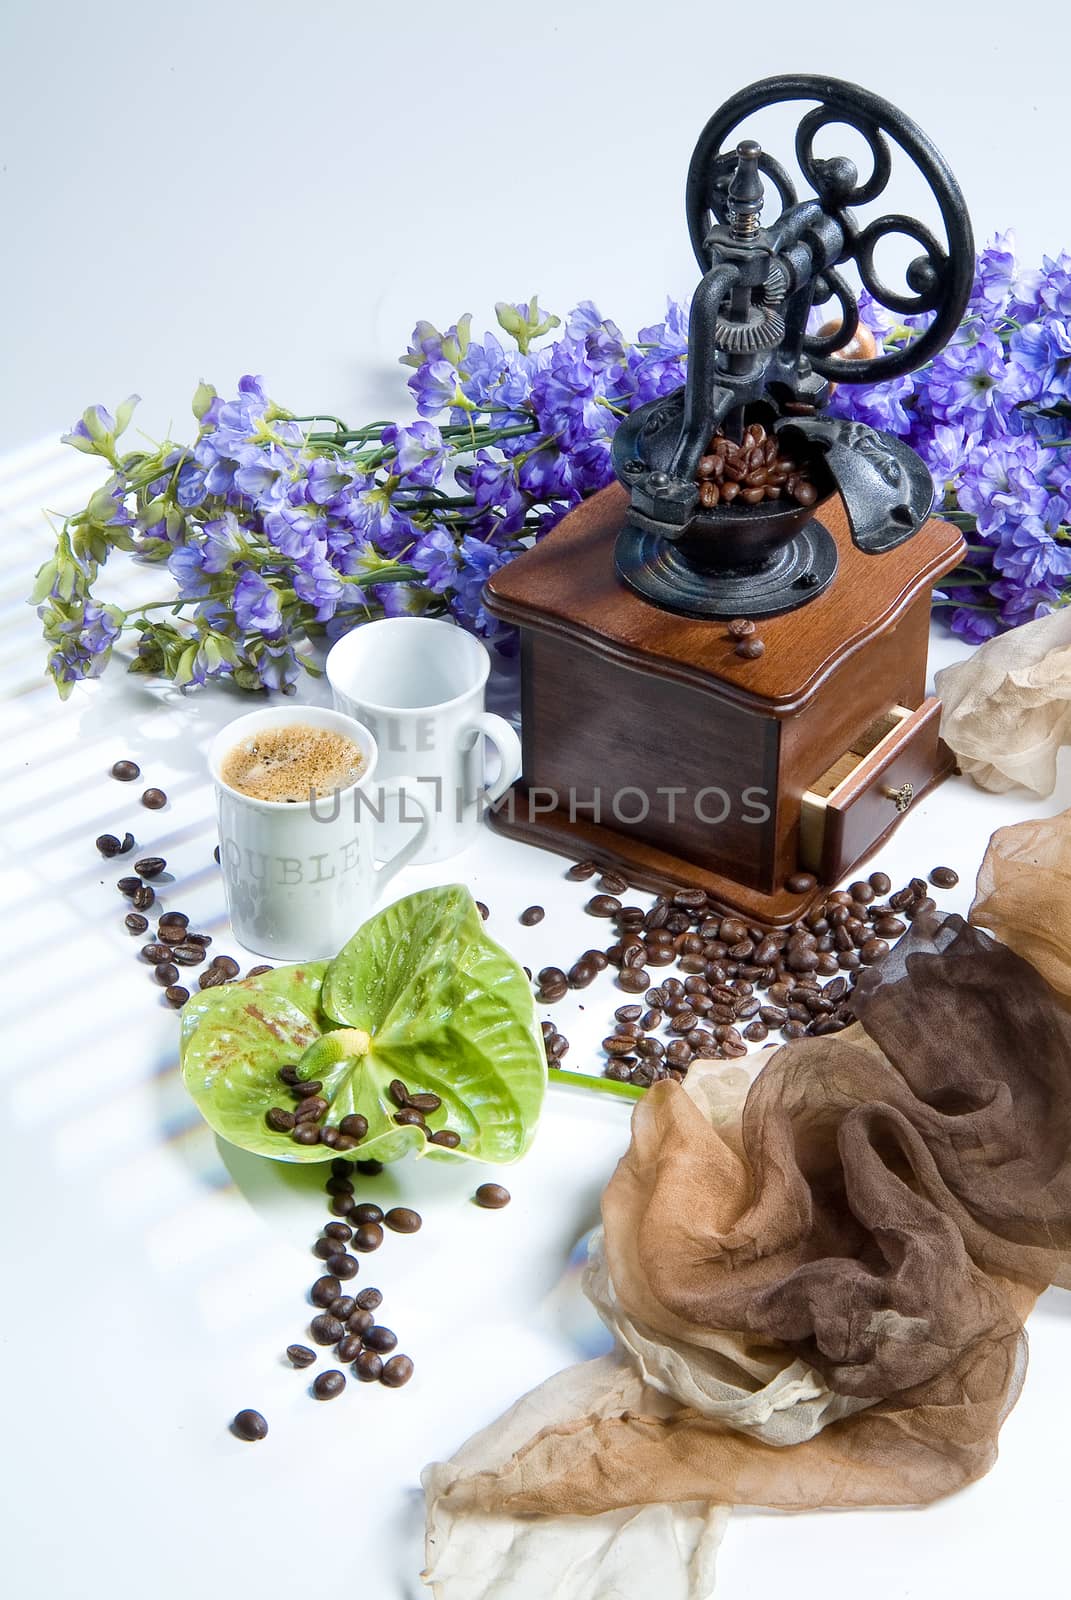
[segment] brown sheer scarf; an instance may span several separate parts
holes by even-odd
[[[841,1034],[795,1043],[778,1050],[752,1086],[739,1125],[717,1129],[677,1084],[661,1083],[636,1107],[631,1145],[603,1196],[606,1260],[619,1302],[644,1325],[676,1338],[717,1328],[761,1349],[779,1345],[811,1365],[833,1391],[866,1404],[802,1443],[780,1449],[680,1405],[665,1415],[597,1415],[544,1429],[496,1472],[472,1477],[454,1491],[460,1505],[517,1513],[574,1514],[654,1502],[699,1500],[785,1507],[896,1505],[931,1501],[982,1475],[995,1459],[998,1430],[1021,1385],[1025,1364],[1024,1318],[1040,1288],[1064,1276],[1071,1254],[1071,1016],[1032,966],[959,918],[923,918],[857,990],[858,1024]]]

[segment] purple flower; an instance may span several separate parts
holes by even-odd
[[[986,325],[992,327],[1005,312],[1015,285],[1017,272],[1014,237],[1010,232],[994,235],[993,242],[982,250],[977,259],[975,279],[968,309],[968,316],[976,316]]]
[[[1031,435],[1004,434],[974,442],[967,454],[958,493],[959,506],[976,517],[979,530],[984,534],[998,531],[1007,523],[1025,515],[1042,516],[1052,496],[1046,480],[1052,454],[1040,448]]]
[[[918,440],[918,449],[930,470],[938,497],[944,497],[954,493],[959,489],[964,466],[978,448],[978,435],[969,433],[963,426],[937,423]]]
[[[408,382],[421,417],[432,418],[448,408],[468,407],[468,402],[460,386],[457,371],[449,362],[440,359],[428,362],[419,367]]]
[[[1012,336],[1009,348],[1009,371],[1015,399],[1019,401],[1031,401],[1048,406],[1061,402],[1071,401],[1071,321],[1053,317],[1044,322],[1033,322],[1017,330]]]
[[[985,329],[973,340],[958,338],[942,350],[929,369],[926,379],[927,399],[935,415],[944,422],[960,422],[972,429],[983,428],[991,419],[991,413],[1007,398],[1004,393],[1005,371],[1003,346],[994,331]]]
[[[857,420],[877,429],[905,437],[911,429],[911,419],[905,407],[912,394],[912,380],[908,377],[890,380],[880,384],[853,384],[847,376],[839,381],[827,408],[830,415]],[[852,363],[845,361],[843,365],[849,374]]]
[[[283,623],[277,595],[260,574],[247,568],[239,577],[233,591],[232,602],[236,626],[241,633],[258,632],[267,636],[278,634],[282,629]]]
[[[438,593],[444,592],[453,583],[457,568],[457,550],[453,536],[439,524],[428,533],[421,536],[415,548],[407,556],[408,563],[425,574],[425,580],[429,588]]]
[[[429,421],[420,421],[408,426],[389,425],[381,435],[381,442],[396,452],[390,467],[393,473],[407,480],[407,486],[431,487],[438,483],[444,469],[446,453],[440,430]]]

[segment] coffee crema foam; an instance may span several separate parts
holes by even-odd
[[[231,788],[254,799],[291,803],[308,802],[311,793],[316,797],[351,786],[363,772],[364,758],[358,746],[346,736],[326,728],[302,724],[293,724],[265,730],[241,741],[227,755],[221,765],[222,780]]]

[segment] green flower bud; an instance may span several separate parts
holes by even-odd
[[[192,404],[193,413],[198,422],[202,421],[212,401],[216,397],[217,392],[214,386],[201,379],[194,393]]]

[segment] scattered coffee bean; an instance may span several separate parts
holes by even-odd
[[[220,967],[211,966],[199,974],[198,983],[200,989],[204,990],[226,984],[228,980],[227,975]]]
[[[591,915],[602,918],[614,917],[621,909],[621,901],[613,896],[605,894],[597,894],[590,899],[584,909]]]
[[[315,1363],[317,1354],[310,1347],[300,1344],[292,1344],[287,1347],[286,1354],[292,1365],[297,1368],[304,1368]]]
[[[475,903],[482,920],[487,921],[490,915],[488,906],[483,901],[476,901]]]
[[[357,1160],[355,1164],[355,1169],[364,1176],[378,1176],[383,1170],[383,1163],[373,1158]]]
[[[362,1338],[366,1347],[379,1353],[384,1354],[395,1348],[398,1342],[396,1334],[388,1327],[376,1324],[369,1328]]]
[[[108,859],[121,853],[121,842],[115,835],[105,834],[98,837],[95,842],[96,847],[100,854]]]
[[[256,977],[262,976],[275,970],[270,964],[262,964],[249,969],[246,975],[247,980]],[[190,937],[196,937],[198,942],[205,943],[211,942],[207,936],[200,935]]]
[[[790,894],[801,895],[809,893],[817,886],[817,880],[812,874],[801,872],[792,875],[786,880],[785,887]]]
[[[320,1095],[323,1085],[321,1080],[311,1079],[313,1080],[298,1080],[292,1086],[292,1092],[297,1099],[305,1099]],[[214,965],[222,966],[222,959],[217,959]]]
[[[352,1243],[352,1248],[361,1253],[370,1253],[378,1249],[382,1245],[384,1236],[382,1227],[377,1221],[362,1224],[356,1228]]]
[[[189,966],[196,966],[202,964],[205,959],[205,953],[203,947],[198,944],[189,942],[171,946],[171,958],[180,965]]]
[[[343,1222],[330,1222],[324,1226],[323,1233],[325,1238],[348,1243],[352,1236],[352,1227]]]
[[[368,1129],[367,1119],[361,1114],[353,1113],[343,1117],[339,1124],[339,1130],[344,1135],[358,1141],[366,1136]]]
[[[751,637],[740,640],[735,647],[735,654],[742,659],[749,660],[759,659],[765,652],[765,644],[760,638]]]
[[[127,759],[122,759],[115,762],[111,769],[111,775],[119,781],[128,782],[137,779],[140,775],[140,768],[134,761]]]
[[[116,885],[120,893],[129,898],[131,898],[142,886],[140,878],[131,876],[124,876],[118,880]]]
[[[749,637],[755,633],[756,625],[751,619],[743,618],[737,618],[730,621],[727,626],[727,631],[731,639],[737,640]]]
[[[423,1115],[428,1116],[439,1110],[442,1103],[439,1096],[431,1092],[409,1093],[409,1107],[420,1111]]]
[[[376,1203],[365,1202],[355,1206],[351,1220],[354,1226],[365,1224],[382,1222],[384,1213]]]
[[[188,928],[189,918],[185,914],[177,911],[169,911],[162,914],[158,920],[158,928],[176,928],[183,931]]]
[[[330,1275],[324,1275],[317,1279],[310,1290],[310,1298],[313,1304],[326,1309],[339,1295],[341,1291],[341,1285],[337,1277]]]
[[[507,1205],[511,1198],[509,1191],[504,1187],[495,1183],[484,1183],[479,1186],[475,1192],[474,1199],[479,1206],[489,1209],[499,1209]]]
[[[342,1241],[339,1237],[329,1234],[329,1228],[341,1224],[329,1224],[324,1231],[324,1236],[317,1240],[313,1247],[314,1253],[322,1260],[326,1261],[333,1255],[338,1254],[341,1244],[347,1242],[352,1235],[352,1230],[347,1229],[346,1239]]]
[[[158,788],[152,787],[145,790],[141,797],[141,804],[151,810],[161,810],[167,803],[167,797],[165,792]]]
[[[282,1107],[272,1107],[266,1113],[265,1118],[268,1128],[275,1132],[289,1132],[294,1128],[296,1120],[292,1112]]]
[[[352,1362],[362,1349],[362,1340],[359,1334],[353,1333],[346,1333],[338,1342],[336,1349],[336,1355],[339,1360],[345,1362]]]
[[[349,1280],[356,1276],[359,1270],[359,1263],[353,1256],[345,1252],[338,1252],[329,1256],[326,1260],[326,1264],[332,1273],[341,1280]]]
[[[361,1350],[354,1361],[352,1368],[353,1375],[361,1382],[374,1382],[379,1380],[383,1371],[384,1364],[380,1355],[370,1350]]]
[[[313,1319],[310,1325],[310,1333],[316,1343],[323,1346],[335,1345],[345,1334],[345,1326],[335,1317],[326,1311]]]
[[[299,1123],[293,1130],[290,1137],[293,1141],[303,1145],[311,1146],[320,1142],[320,1130],[315,1125],[307,1123]]]
[[[614,896],[619,896],[627,892],[629,887],[627,880],[615,872],[606,871],[599,878],[598,887],[607,894]]]
[[[564,875],[572,881],[583,881],[591,878],[598,870],[597,864],[590,860],[584,860],[572,864]]]
[[[545,909],[539,905],[531,905],[520,914],[519,921],[523,926],[535,926],[545,918]]]
[[[164,961],[157,964],[154,970],[154,975],[158,983],[165,987],[176,985],[179,977],[179,970],[171,961]]]
[[[138,910],[143,912],[151,907],[155,901],[155,892],[148,884],[141,884],[130,896],[133,906]]]
[[[348,1331],[363,1337],[373,1327],[375,1319],[373,1311],[356,1305],[346,1320]]]
[[[444,1148],[455,1149],[460,1145],[460,1135],[452,1129],[443,1129],[429,1134],[429,1142]]]
[[[405,1355],[396,1355],[384,1364],[380,1377],[380,1381],[384,1386],[395,1388],[403,1386],[411,1379],[414,1369],[412,1359]]]
[[[346,1381],[344,1375],[336,1369],[330,1369],[319,1374],[315,1379],[312,1386],[312,1391],[315,1397],[320,1400],[329,1400],[338,1396],[345,1387]]]
[[[937,866],[929,874],[929,882],[936,887],[950,889],[956,886],[959,881],[959,875],[954,869],[944,866]]]
[[[268,1433],[268,1424],[262,1415],[256,1410],[248,1409],[239,1412],[234,1418],[231,1426],[233,1431],[239,1439],[249,1442],[256,1442],[266,1437]]]
[[[410,1234],[417,1232],[421,1228],[422,1218],[418,1212],[408,1207],[394,1207],[387,1212],[383,1220],[386,1227],[397,1233]]]
[[[177,1009],[182,1007],[189,999],[189,991],[182,985],[169,985],[165,990],[165,998],[171,1006]]]
[[[400,1126],[411,1126],[424,1127],[424,1118],[421,1112],[411,1107],[406,1108],[394,1114],[393,1121]]]
[[[132,911],[125,916],[124,923],[128,931],[132,934],[140,934],[146,931],[148,927],[148,919],[142,914]]]
[[[165,869],[167,864],[165,859],[161,857],[145,857],[135,862],[134,869],[142,878],[153,879],[160,875]]]
[[[333,1315],[348,1326],[349,1320],[357,1308],[355,1299],[347,1295],[338,1295],[326,1309]]]
[[[383,1296],[377,1288],[369,1287],[360,1292],[356,1297],[357,1307],[363,1310],[374,1311],[382,1304]]]
[[[218,955],[213,958],[212,966],[224,973],[225,977],[230,978],[236,977],[240,971],[239,963],[231,957],[224,955]]]

